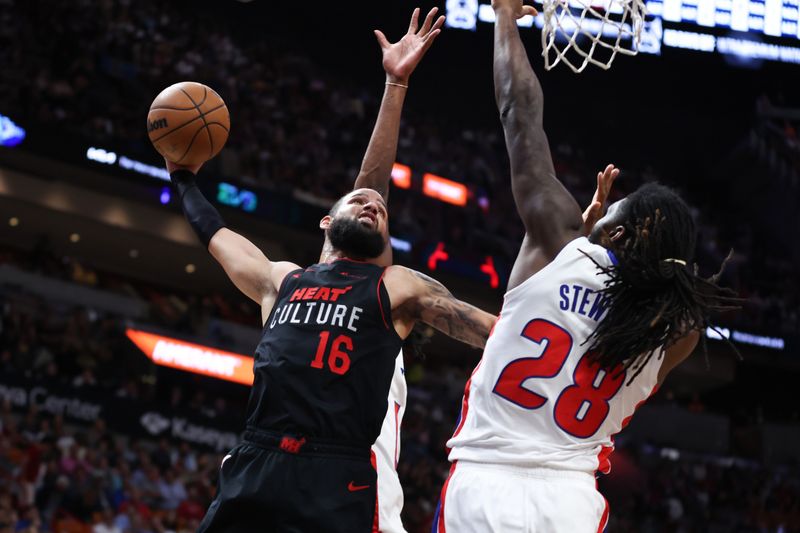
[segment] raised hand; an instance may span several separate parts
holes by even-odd
[[[613,164],[609,164],[602,172],[598,172],[597,177],[597,187],[592,200],[590,204],[583,213],[583,234],[588,236],[596,223],[604,214],[606,207],[605,205],[610,191],[615,180],[618,176],[620,171]]]
[[[411,74],[441,31],[445,16],[440,16],[434,23],[434,18],[439,8],[433,8],[427,15],[421,28],[418,28],[420,9],[416,8],[413,13],[407,33],[397,43],[390,43],[384,34],[379,30],[374,31],[383,54],[383,66],[387,74],[387,80],[391,82],[406,85]]]
[[[501,10],[508,10],[518,19],[527,15],[536,16],[539,12],[532,6],[523,5],[523,0],[492,0],[491,4],[493,9],[496,11]]]

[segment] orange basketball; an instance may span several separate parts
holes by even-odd
[[[156,150],[169,161],[183,165],[196,165],[204,163],[215,156],[222,148],[227,140],[230,127],[230,119],[228,110],[222,98],[212,89],[202,84],[194,82],[181,82],[168,87],[159,94],[152,103],[147,119],[147,127],[148,135]]]

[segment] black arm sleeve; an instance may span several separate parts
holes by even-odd
[[[170,177],[179,194],[182,208],[189,223],[199,238],[207,248],[211,239],[225,224],[219,213],[208,201],[199,190],[195,182],[194,176],[190,171],[181,169],[172,172]]]

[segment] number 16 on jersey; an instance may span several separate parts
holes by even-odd
[[[339,335],[332,341],[328,355],[327,364],[331,372],[341,375],[345,374],[349,370],[351,362],[349,353],[345,349],[352,353],[353,349],[353,343],[351,338],[346,335]],[[321,369],[325,366],[324,361],[330,335],[330,331],[324,331],[319,334],[320,340],[315,356],[311,363],[310,367]]]

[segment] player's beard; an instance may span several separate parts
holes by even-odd
[[[385,245],[383,237],[379,231],[366,227],[355,218],[335,217],[327,230],[328,237],[333,247],[343,252],[346,256],[357,259],[371,259],[380,256],[383,251]]]

